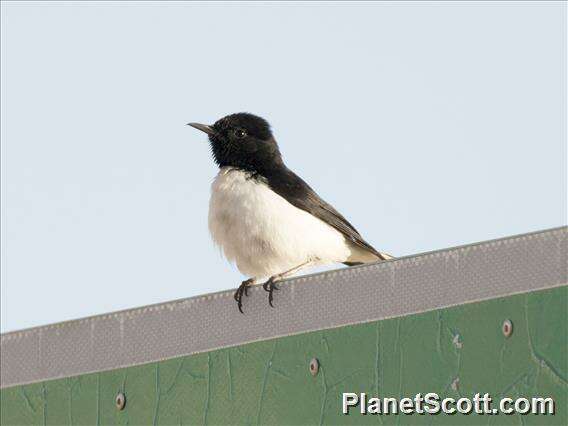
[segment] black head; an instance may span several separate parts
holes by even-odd
[[[272,134],[269,123],[262,118],[248,113],[235,113],[222,118],[210,126],[197,123],[188,123],[193,127],[203,131],[208,134],[215,162],[221,167],[230,166],[250,171],[261,173],[282,164],[282,159],[276,142]]]

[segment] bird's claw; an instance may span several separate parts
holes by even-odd
[[[273,301],[273,291],[276,290],[280,290],[277,286],[275,281],[276,281],[274,277],[272,277],[266,281],[263,285],[263,289],[269,293],[268,302],[269,300],[269,305],[273,308],[274,308]]]
[[[234,295],[234,298],[237,303],[238,308],[241,313],[244,314],[243,310],[242,309],[242,299],[243,295],[248,297],[248,287],[253,284],[252,283],[253,281],[254,280],[251,279],[243,281],[236,291]]]

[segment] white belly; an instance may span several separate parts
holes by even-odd
[[[230,168],[222,168],[213,183],[209,211],[209,228],[214,242],[220,246],[226,258],[235,262],[240,271],[247,276],[259,278],[269,276],[289,270],[309,260],[313,260],[317,265],[340,262],[349,258],[351,251],[342,234],[319,219],[304,211],[295,207],[273,191],[264,183],[248,178],[248,174],[239,170]]]

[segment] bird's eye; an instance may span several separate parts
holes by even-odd
[[[236,131],[235,129],[235,136],[238,138],[244,138],[247,134],[245,130],[241,129],[237,129]]]

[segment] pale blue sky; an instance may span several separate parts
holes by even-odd
[[[236,287],[243,277],[223,259],[210,240],[207,228],[208,189],[216,172],[204,135],[184,125],[190,121],[211,122],[231,112],[250,111],[270,120],[287,163],[351,221],[372,245],[396,255],[406,255],[566,224],[566,2],[448,3],[213,3],[2,2],[2,231],[1,330],[6,331]]]

